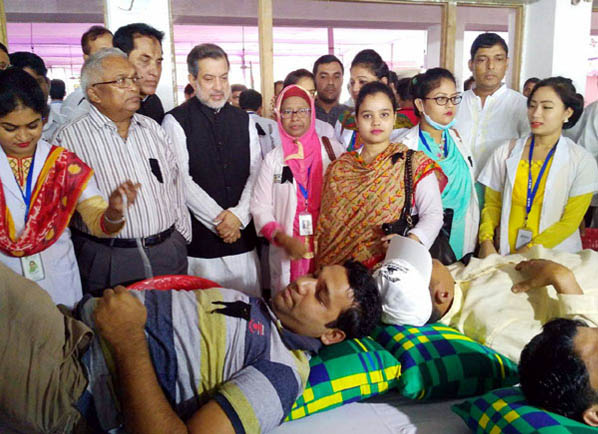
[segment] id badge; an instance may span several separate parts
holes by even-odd
[[[520,228],[517,233],[515,248],[519,249],[527,244],[532,241],[533,234],[531,230],[524,228]]]
[[[299,235],[302,236],[308,236],[313,235],[313,228],[312,215],[309,213],[302,213],[300,214],[299,215]]]
[[[39,281],[45,279],[45,274],[41,255],[42,254],[38,253],[33,255],[25,257],[20,258],[23,272],[23,276],[30,280],[35,281]]]

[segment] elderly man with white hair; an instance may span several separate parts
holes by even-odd
[[[184,203],[184,195],[179,168],[169,138],[154,120],[136,113],[140,104],[139,78],[134,67],[120,49],[109,48],[98,51],[87,59],[81,72],[81,85],[91,106],[88,114],[62,127],[55,135],[54,142],[76,153],[94,170],[100,190],[106,195],[127,178],[141,184],[136,202],[128,209],[126,228],[115,238],[97,238],[92,235],[81,221],[74,219],[73,239],[84,291],[96,294],[105,288],[162,274],[185,274],[187,270],[186,243],[190,241],[191,231],[189,215]]]

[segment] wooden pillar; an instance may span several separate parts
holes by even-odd
[[[263,101],[263,116],[270,116],[270,102],[274,94],[273,83],[274,83],[273,70],[273,5],[272,0],[258,0],[258,23],[259,45],[260,70],[261,84],[261,90]]]
[[[517,6],[509,12],[509,35],[510,51],[512,54],[510,55],[511,73],[511,88],[517,91],[520,90],[521,69],[522,61],[523,39],[524,11],[525,10],[523,6]]]
[[[442,40],[440,65],[444,68],[453,71],[455,66],[455,56],[456,34],[456,1],[448,1],[443,5],[442,22]]]
[[[334,55],[334,50],[335,46],[334,41],[334,34],[332,26],[327,28],[328,44],[328,54],[333,55]]]
[[[4,44],[4,45],[8,47],[7,29],[6,26],[6,17],[4,5],[4,0],[0,0],[0,42]]]

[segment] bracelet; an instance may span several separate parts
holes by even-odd
[[[125,223],[125,218],[124,213],[119,220],[113,220],[108,217],[106,213],[105,212],[103,216],[105,221],[111,224],[115,224],[114,225],[123,223],[124,221]]]

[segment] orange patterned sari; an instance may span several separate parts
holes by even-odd
[[[316,234],[316,269],[325,265],[340,264],[349,259],[356,259],[371,268],[384,258],[385,253],[381,239],[384,235],[381,228],[382,223],[395,221],[400,217],[404,202],[404,182],[405,158],[408,148],[402,144],[392,143],[370,163],[366,164],[357,151],[347,152],[329,165],[325,178],[320,211]],[[417,151],[412,156],[413,190],[415,194],[418,182],[430,173],[435,173],[439,180],[441,191],[446,182],[446,178],[439,166],[422,152]]]
[[[0,250],[8,255],[17,257],[28,256],[44,250],[53,244],[60,236],[68,225],[77,205],[79,199],[93,173],[91,169],[73,153],[61,147],[52,146],[49,154],[39,175],[32,194],[31,205],[25,227],[18,238],[16,232],[13,218],[6,204],[4,189],[0,187]]]

